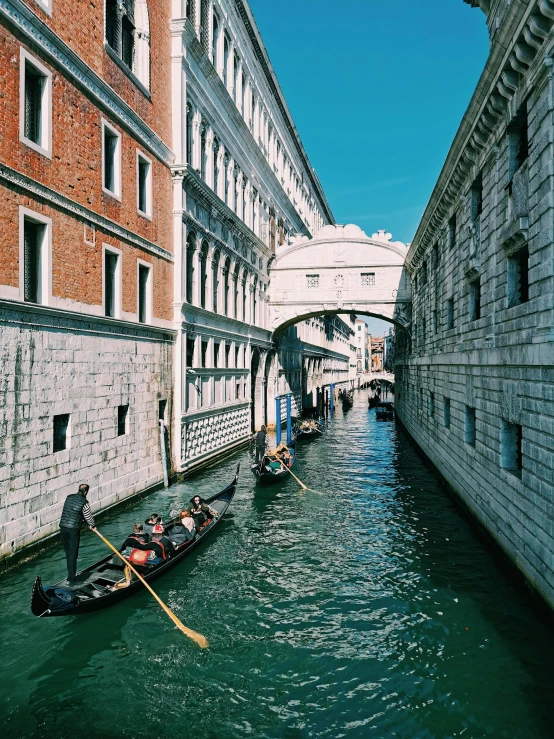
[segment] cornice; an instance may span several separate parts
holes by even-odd
[[[336,223],[334,217],[316,173],[311,165],[281,90],[256,24],[255,20],[250,9],[244,0],[235,0],[235,6],[247,32],[255,54],[265,75],[268,84],[277,104],[287,128],[314,189],[330,224]]]
[[[159,343],[173,343],[177,334],[176,330],[144,324],[110,318],[42,305],[21,302],[0,298],[0,324],[26,325],[33,330],[41,329],[59,331],[61,327],[65,330],[118,338],[147,340]],[[4,315],[9,312],[22,314],[28,318],[8,318]]]
[[[117,93],[100,77],[29,8],[20,0],[0,0],[0,14],[25,38],[26,42],[39,50],[43,57],[60,69],[66,78],[80,88],[85,90],[94,101],[125,128],[146,148],[159,159],[169,165],[173,162],[174,156],[171,150],[163,141]]]
[[[172,262],[174,258],[172,253],[165,249],[88,208],[70,199],[58,192],[1,163],[0,164],[0,182],[20,189],[26,194],[31,194],[48,203],[53,207],[66,212],[100,228],[101,230],[159,257]]]
[[[530,3],[513,3],[494,39],[489,58],[457,133],[406,258],[406,267],[410,273],[419,266],[424,252],[436,238],[436,233],[448,217],[453,205],[462,193],[468,179],[478,166],[503,122],[507,122],[524,97],[523,92],[531,79],[536,82],[541,74],[548,75],[552,73],[552,60],[546,54],[546,42],[551,40],[550,32],[554,23],[554,2],[550,0],[536,0]]]

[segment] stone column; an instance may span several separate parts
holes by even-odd
[[[193,136],[192,149],[192,162],[193,168],[199,172],[201,171],[201,159],[202,155],[201,146],[201,114],[199,110],[195,109],[193,114],[192,129]]]
[[[224,47],[225,29],[221,17],[219,20],[217,37],[214,41],[216,45],[216,62],[217,64],[216,69],[217,73],[222,81],[224,77]]]
[[[211,126],[209,125],[206,136],[206,149],[205,153],[206,159],[206,174],[205,178],[206,184],[214,189],[214,147],[213,149],[214,141],[214,132]]]
[[[193,264],[193,272],[194,276],[193,283],[193,305],[200,306],[200,297],[201,291],[200,287],[201,279],[201,249],[202,239],[198,234],[192,262]]]
[[[244,194],[243,187],[243,173],[236,166],[235,170],[236,174],[236,186],[235,190],[236,192],[234,206],[234,210],[236,214],[240,217],[242,216],[242,198]]]
[[[216,194],[220,199],[225,200],[224,196],[225,180],[226,175],[224,162],[225,152],[225,147],[220,142],[219,146],[218,151],[213,154],[217,157],[218,167],[218,181],[214,185],[214,190]]]
[[[213,245],[209,245],[208,254],[206,258],[206,277],[205,300],[205,308],[208,310],[213,311],[213,291],[214,287],[213,280],[213,258],[214,250]]]
[[[232,98],[234,97],[234,70],[235,48],[234,42],[231,40],[229,43],[229,49],[227,65],[227,89]]]

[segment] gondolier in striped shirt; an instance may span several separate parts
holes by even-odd
[[[66,556],[68,576],[67,580],[69,585],[77,583],[76,576],[77,562],[79,547],[81,526],[84,519],[91,530],[96,528],[91,509],[86,497],[89,490],[89,484],[84,483],[79,486],[78,493],[68,495],[65,501],[60,521],[60,533]]]

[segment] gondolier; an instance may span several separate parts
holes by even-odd
[[[60,533],[66,557],[68,576],[68,584],[74,584],[76,580],[76,572],[80,538],[80,532],[83,519],[91,529],[95,529],[95,522],[88,502],[86,497],[89,490],[89,484],[84,483],[79,486],[78,493],[68,495],[65,501],[60,521]]]
[[[255,434],[255,440],[256,454],[255,461],[257,465],[263,458],[265,454],[266,450],[268,446],[268,440],[266,430],[266,426],[262,425],[260,431]]]

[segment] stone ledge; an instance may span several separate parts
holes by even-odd
[[[529,221],[528,217],[521,217],[514,220],[500,232],[499,243],[504,249],[507,255],[512,254],[523,246],[528,243],[528,237]]]

